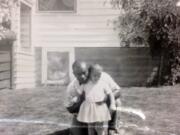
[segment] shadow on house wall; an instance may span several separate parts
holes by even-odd
[[[146,86],[149,81],[153,79],[153,78],[157,72],[158,62],[159,62],[159,58],[152,58],[150,54],[150,49],[147,47],[143,47],[139,48],[135,47],[130,48],[124,47],[76,47],[75,50],[75,59],[77,60],[81,60],[85,61],[89,63],[97,63],[103,66],[104,70],[110,74],[120,86],[124,87],[139,86]],[[42,64],[42,48],[36,48],[36,82],[37,86],[42,85],[41,82],[42,70],[41,72],[42,67],[41,62]]]

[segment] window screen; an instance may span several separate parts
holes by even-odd
[[[20,35],[21,39],[20,37],[21,46],[22,48],[26,48],[26,49],[31,47],[31,8],[26,5],[22,3],[21,2],[20,11]]]
[[[75,0],[38,0],[38,10],[41,11],[67,11],[67,12],[71,11],[75,11],[76,4]]]

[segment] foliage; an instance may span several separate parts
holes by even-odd
[[[0,0],[0,26],[7,28],[11,27],[10,26],[11,16],[11,11],[14,6],[18,3],[18,0]]]
[[[17,6],[18,2],[18,0],[0,0],[0,40],[6,39],[10,40],[14,40],[15,39],[14,35],[15,34],[10,31],[11,29],[12,13],[12,11],[13,7]]]
[[[142,44],[150,46],[153,57],[159,55],[161,60],[159,66],[159,79],[160,83],[165,84],[174,84],[180,82],[180,14],[179,16],[180,10],[180,6],[178,9],[177,5],[178,0],[112,0],[112,5],[117,8],[122,8],[124,12],[115,23],[120,32],[119,33],[122,42],[128,46],[133,43],[134,44]]]
[[[133,43],[134,44],[147,44],[146,41],[147,34],[144,30],[145,22],[143,19],[140,19],[141,5],[143,4],[143,0],[135,0],[137,1],[129,0],[112,0],[113,7],[118,8],[123,8],[124,10],[124,11],[119,17],[117,21],[114,21],[117,30],[118,28],[119,30],[119,36],[124,47],[125,46],[129,46]]]

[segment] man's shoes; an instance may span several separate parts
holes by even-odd
[[[109,129],[108,134],[109,135],[118,135],[119,133],[118,129]]]
[[[114,135],[115,133],[115,131],[113,130],[109,130],[108,133],[108,135]]]

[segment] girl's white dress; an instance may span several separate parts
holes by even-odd
[[[111,116],[108,108],[106,104],[107,103],[97,104],[95,103],[98,102],[102,102],[107,94],[110,94],[112,92],[108,85],[102,81],[100,80],[95,84],[91,82],[91,81],[84,85],[84,87],[82,87],[85,92],[85,100],[81,105],[78,115],[77,119],[81,122],[88,123],[101,122],[105,122],[110,120],[111,118]]]

